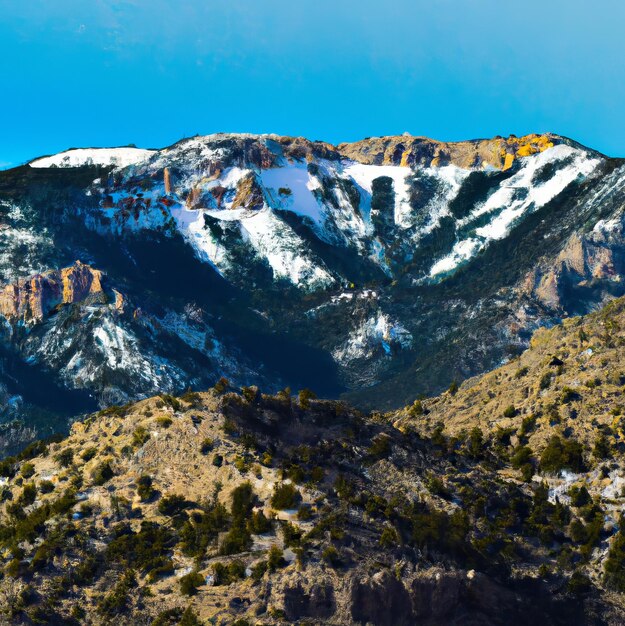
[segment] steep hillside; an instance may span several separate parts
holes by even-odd
[[[523,349],[535,329],[574,314],[587,313],[624,290],[623,190],[625,175],[621,161],[608,158],[565,138],[549,134],[448,143],[410,136],[375,138],[338,146],[291,137],[219,134],[187,139],[160,151],[131,148],[70,150],[0,174],[0,280],[5,290],[80,262],[100,272],[111,296],[106,307],[64,301],[26,324],[8,312],[0,358],[4,448],[28,437],[33,424],[60,424],[67,416],[161,392],[179,393],[188,387],[202,389],[224,375],[237,384],[258,384],[272,392],[286,385],[314,388],[321,396],[343,397],[361,408],[390,409],[410,402],[420,393],[437,393],[451,382],[488,370]],[[44,385],[64,393],[41,394]],[[123,306],[109,309],[115,299]]]
[[[418,401],[399,412],[363,414],[341,402],[316,400],[311,392],[263,394],[254,386],[234,391],[224,379],[208,392],[158,396],[132,405],[110,408],[74,424],[70,436],[36,444],[0,464],[0,546],[4,571],[0,586],[0,606],[9,623],[126,624],[430,624],[622,624],[625,614],[625,534],[622,513],[625,502],[621,400],[625,375],[620,369],[625,342],[625,300],[616,300],[601,311],[534,334],[530,348],[512,362],[434,398]]]

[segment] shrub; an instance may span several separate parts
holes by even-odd
[[[298,508],[297,516],[298,520],[303,521],[307,521],[311,519],[312,515],[311,506],[304,504]]]
[[[310,406],[310,400],[316,399],[316,394],[309,389],[301,389],[298,395],[299,404],[302,409],[308,409]]]
[[[166,429],[170,427],[172,425],[173,421],[169,416],[161,415],[156,418],[156,422],[158,426]]]
[[[96,456],[97,452],[98,451],[96,447],[92,447],[88,448],[82,452],[81,457],[83,461],[87,462]]]
[[[592,584],[590,578],[577,569],[572,575],[567,584],[568,591],[577,595],[582,594],[589,592],[592,588]]]
[[[181,577],[179,582],[181,593],[184,595],[189,596],[196,595],[198,587],[204,584],[204,580],[203,576],[198,573],[194,571]]]
[[[62,467],[66,468],[72,465],[73,462],[74,452],[72,448],[67,448],[55,456],[55,461]]]
[[[560,401],[562,404],[566,404],[576,400],[580,400],[580,394],[573,389],[569,387],[564,387],[560,397]]]
[[[397,531],[392,527],[387,526],[383,530],[380,536],[379,544],[382,548],[389,549],[395,547],[399,544],[399,537]]]
[[[321,555],[322,560],[327,563],[333,567],[338,567],[341,563],[340,556],[337,549],[331,545],[324,549]]]
[[[262,578],[266,571],[267,571],[268,567],[267,561],[260,561],[253,565],[251,569],[251,577],[255,582],[259,582]]]
[[[467,451],[470,457],[474,459],[478,459],[483,456],[484,446],[484,441],[483,434],[480,428],[476,426],[470,431],[469,438],[467,444]]]
[[[148,475],[141,475],[136,481],[137,489],[137,493],[141,500],[145,502],[151,499],[155,493],[152,484],[152,478]]]
[[[133,571],[128,570],[122,577],[110,593],[103,598],[98,605],[97,610],[102,615],[111,617],[120,614],[127,608],[129,591],[136,586],[136,578]]]
[[[290,522],[286,522],[283,526],[282,529],[284,544],[287,547],[291,547],[299,545],[302,535],[302,533],[298,527]]]
[[[202,624],[196,615],[191,606],[188,606],[186,610],[182,614],[181,618],[178,622],[178,626],[202,626]]]
[[[575,472],[580,472],[585,470],[585,466],[582,453],[582,447],[580,443],[571,439],[563,440],[557,435],[553,435],[541,455],[540,462],[540,470],[547,473],[556,473],[564,469],[568,469]]]
[[[215,454],[213,457],[212,461],[212,465],[216,467],[221,467],[223,463],[223,456],[219,454]]]
[[[256,511],[252,513],[252,514],[248,522],[248,529],[251,533],[256,534],[264,534],[270,532],[272,529],[272,522],[264,515],[263,511]]]
[[[172,517],[180,513],[186,508],[188,504],[184,496],[172,494],[166,496],[161,499],[158,505],[158,510],[161,514]]]
[[[587,505],[592,501],[591,497],[585,485],[583,485],[580,487],[574,485],[570,488],[569,493],[571,500],[571,505],[575,507],[582,507]]]
[[[132,442],[134,447],[139,448],[145,444],[149,440],[150,436],[148,430],[143,426],[138,426],[135,430],[133,434]]]
[[[238,524],[233,526],[223,539],[221,544],[220,553],[223,555],[227,555],[238,554],[247,551],[252,545],[252,538],[245,525]]]
[[[385,434],[378,434],[372,441],[369,447],[368,452],[371,456],[377,459],[384,458],[388,456],[390,452],[391,448],[390,443],[390,438]]]
[[[310,476],[311,482],[317,484],[322,482],[325,476],[325,472],[323,468],[315,465],[311,471]]]
[[[536,423],[537,419],[536,415],[532,414],[532,415],[527,416],[522,419],[521,426],[518,432],[520,437],[524,437],[534,430]]]
[[[212,451],[214,446],[214,442],[213,439],[207,438],[202,441],[200,448],[201,454],[206,455],[211,451]]]
[[[35,472],[35,468],[33,464],[29,462],[27,462],[22,465],[21,470],[21,474],[23,478],[29,478],[33,476]]]
[[[181,550],[186,556],[202,557],[205,553],[208,546],[217,539],[218,533],[226,529],[228,521],[228,515],[224,506],[216,500],[209,505],[204,505],[202,513],[194,513],[182,526],[179,532]]]
[[[608,439],[604,433],[600,433],[596,438],[592,453],[593,457],[599,460],[603,460],[611,457],[611,448],[610,443]]]
[[[54,483],[48,480],[44,480],[39,483],[39,491],[43,494],[51,493],[54,489]]]
[[[539,387],[542,391],[550,387],[552,378],[552,373],[550,372],[545,372],[541,377],[541,378],[539,382]]]
[[[455,395],[459,389],[458,381],[454,380],[453,380],[449,386],[448,390],[451,395]]]
[[[299,492],[291,483],[281,483],[276,485],[275,485],[271,500],[271,505],[274,509],[281,510],[294,508],[301,499]]]
[[[92,474],[92,478],[95,485],[103,485],[115,475],[111,467],[109,462],[102,462],[93,470]]]
[[[255,404],[260,397],[260,393],[258,387],[254,386],[247,387],[242,387],[242,394],[246,401],[250,404]]]
[[[273,572],[284,565],[285,561],[283,557],[283,551],[279,547],[274,544],[271,547],[268,553],[268,557],[267,564],[269,571]]]
[[[23,490],[21,495],[19,499],[19,503],[23,506],[27,506],[35,502],[37,491],[36,486],[32,483],[28,483],[23,486]]]
[[[622,593],[625,592],[625,516],[621,515],[619,522],[619,530],[612,541],[604,567],[604,584],[609,588]]]
[[[503,414],[504,417],[509,418],[515,417],[517,415],[517,411],[514,405],[509,405],[504,409]]]
[[[244,522],[250,514],[252,510],[255,497],[250,481],[246,481],[235,488],[232,492],[231,512],[235,522]]]
[[[245,578],[245,566],[243,562],[239,560],[235,560],[225,565],[222,563],[217,563],[213,564],[214,585],[218,586],[223,585],[229,585]]]
[[[412,417],[416,417],[421,416],[425,413],[424,408],[422,403],[421,400],[416,400],[410,408],[409,413]]]

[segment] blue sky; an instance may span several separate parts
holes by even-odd
[[[274,132],[337,142],[404,132],[449,140],[548,131],[564,134],[613,156],[625,156],[625,124],[623,118],[625,95],[625,3],[621,0],[527,0],[515,3],[498,0],[396,0],[389,2],[357,0],[0,0],[0,163],[3,167],[74,146],[135,145],[160,148],[188,135],[225,131]]]

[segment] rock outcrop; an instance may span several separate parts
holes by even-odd
[[[72,266],[58,270],[51,270],[8,285],[0,290],[0,314],[12,322],[21,321],[28,323],[35,323],[44,319],[48,313],[61,304],[68,304],[85,301],[89,296],[103,295],[102,281],[103,273],[77,260]]]
[[[452,164],[463,168],[490,167],[502,170],[508,170],[517,158],[529,156],[543,151],[563,142],[562,138],[549,134],[531,134],[522,137],[510,136],[506,138],[499,137],[471,141],[451,142],[436,141],[425,137],[415,137],[408,135],[365,139],[357,142],[339,144],[338,149],[341,155],[362,163],[373,165],[391,165],[407,167],[437,167]]]

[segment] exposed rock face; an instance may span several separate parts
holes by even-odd
[[[83,301],[90,296],[94,295],[103,294],[102,283],[102,273],[77,260],[73,266],[59,270],[52,270],[6,286],[0,292],[0,313],[11,321],[21,320],[27,323],[39,322],[53,309],[60,304],[69,304]]]
[[[386,570],[367,578],[354,580],[350,599],[351,617],[355,624],[373,624],[377,626],[411,626],[415,624],[426,626],[437,626],[441,624],[452,624],[478,626],[523,626],[534,619],[538,623],[563,624],[579,623],[585,619],[581,604],[569,599],[565,602],[554,599],[541,585],[540,581],[518,581],[518,594],[485,575],[463,572],[427,571],[402,582]]]
[[[262,208],[264,201],[264,196],[263,191],[254,174],[250,173],[240,180],[237,186],[237,191],[231,207],[233,210],[238,208],[253,209],[258,209]]]
[[[427,167],[438,167],[451,164],[464,168],[484,167],[488,166],[502,170],[508,170],[517,158],[539,153],[563,141],[560,137],[548,134],[542,135],[532,134],[518,138],[514,136],[510,137],[458,142],[442,142],[423,137],[402,136],[371,138],[353,143],[339,144],[338,149],[342,155],[362,163],[373,165],[392,165],[406,167],[416,166]]]

